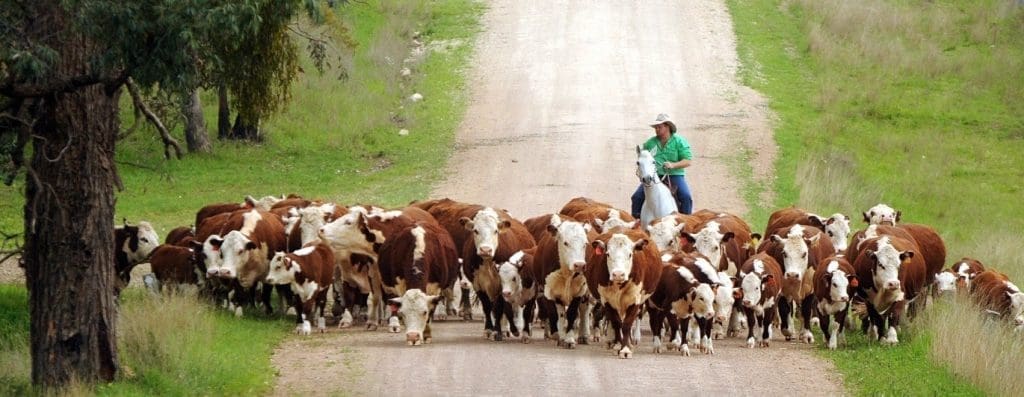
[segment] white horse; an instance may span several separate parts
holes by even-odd
[[[649,151],[642,149],[638,144],[637,149],[637,174],[644,187],[645,198],[641,213],[641,225],[645,230],[654,219],[658,219],[674,212],[678,210],[674,198],[669,189],[661,180],[657,174],[655,162],[653,157]]]

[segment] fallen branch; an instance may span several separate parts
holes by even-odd
[[[141,110],[147,119],[156,127],[160,134],[165,147],[164,148],[165,159],[171,159],[170,149],[173,148],[177,159],[181,159],[182,155],[182,150],[180,144],[173,138],[160,120],[149,108],[144,102],[134,81],[130,78],[126,81],[126,85],[131,96],[135,107]]]

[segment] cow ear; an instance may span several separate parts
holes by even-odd
[[[246,243],[245,248],[245,249],[249,250],[253,250],[257,248],[257,246],[254,242],[250,241]]]
[[[219,238],[213,238],[208,240],[210,243],[214,248],[216,250],[220,248],[223,242],[223,240]]]
[[[689,294],[689,300],[691,301],[695,300],[696,296],[696,289],[692,289]]]
[[[244,199],[244,207],[248,208],[252,208],[256,207],[257,200],[250,195],[247,195]]]
[[[465,228],[468,230],[472,231],[473,230],[472,221],[469,217],[463,217],[459,219],[460,224]]]
[[[688,243],[693,244],[696,242],[696,238],[691,234],[687,232],[683,231],[682,233],[681,231],[680,237],[681,237],[687,241]]]
[[[780,236],[776,234],[771,235],[771,237],[772,240],[777,243],[781,243],[783,242],[783,238]]]
[[[552,224],[548,224],[550,225],[547,225],[546,229],[552,236],[557,235],[558,230],[556,226]]]
[[[730,241],[731,239],[735,237],[735,234],[732,232],[726,232],[723,236],[722,240],[720,241],[724,242],[722,243]]]
[[[712,291],[716,294],[717,294],[717,291],[721,285],[720,283],[713,283],[711,286]]]
[[[914,256],[914,252],[912,251],[903,251],[905,252],[901,252],[899,257],[901,261],[904,260],[915,257]]]
[[[863,217],[864,223],[868,223],[870,224],[871,213],[867,212],[869,211],[864,211],[866,212],[863,212]]]
[[[393,298],[389,299],[388,303],[396,308],[396,309],[401,308],[402,304],[402,301],[400,297],[395,297],[397,298]]]
[[[511,223],[509,220],[505,220],[499,223],[499,230],[506,229],[511,227]]]
[[[743,292],[741,288],[733,288],[733,292],[732,294],[734,299],[737,300],[742,299],[743,295]]]
[[[897,223],[901,221],[901,217],[902,213],[901,211],[897,211],[896,214],[895,220]]]
[[[604,255],[604,252],[606,248],[604,241],[600,240],[596,240],[592,242],[592,246],[594,249],[594,254],[597,255]]]
[[[763,276],[762,277],[762,282],[766,284],[771,284],[775,282],[774,277],[775,276],[771,274],[767,274]]]
[[[195,250],[199,250],[201,251],[203,247],[203,244],[197,241],[193,240],[192,239],[189,243],[190,248],[194,249]]]
[[[649,242],[649,240],[645,238],[634,243],[634,250],[636,251],[640,251],[644,249],[647,245]]]
[[[830,221],[824,221],[823,218],[817,215],[812,214],[807,216],[808,223],[812,226],[820,228],[824,228],[824,226]]]
[[[814,244],[817,243],[820,238],[821,234],[822,233],[818,233],[809,239],[808,240],[810,244]]]

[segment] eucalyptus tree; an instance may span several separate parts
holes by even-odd
[[[220,76],[247,111],[240,116],[250,125],[287,98],[287,86],[295,72],[295,50],[282,39],[289,20],[305,11],[316,18],[320,14],[317,0],[0,0],[0,143],[7,158],[4,170],[9,176],[25,171],[24,241],[22,260],[26,273],[31,319],[32,382],[46,389],[59,388],[74,379],[88,382],[113,380],[119,371],[114,260],[114,187],[121,187],[114,156],[119,127],[118,105],[123,86],[131,79],[140,87],[190,93],[204,80]]]

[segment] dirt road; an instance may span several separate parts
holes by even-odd
[[[736,82],[737,59],[730,19],[722,0],[618,2],[585,0],[540,2],[494,0],[486,14],[471,77],[471,105],[457,135],[457,149],[448,166],[447,178],[432,195],[505,208],[521,219],[558,210],[566,200],[583,195],[626,208],[637,181],[634,174],[635,146],[654,133],[646,124],[659,113],[671,114],[696,155],[687,177],[697,208],[713,208],[745,215],[746,207],[740,196],[737,169],[753,168],[755,181],[769,178],[775,153],[764,99]],[[407,348],[399,335],[359,330],[333,331],[327,335],[291,339],[278,349],[273,360],[279,372],[276,394],[437,395],[545,395],[587,392],[601,394],[664,392],[679,394],[747,395],[758,394],[841,395],[841,382],[828,363],[813,356],[810,346],[776,340],[770,349],[745,349],[743,339],[717,340],[715,356],[680,357],[677,353],[654,355],[646,333],[633,360],[620,360],[602,345],[582,346],[569,352],[535,336],[532,344],[485,341],[482,322],[437,322],[432,346]]]

